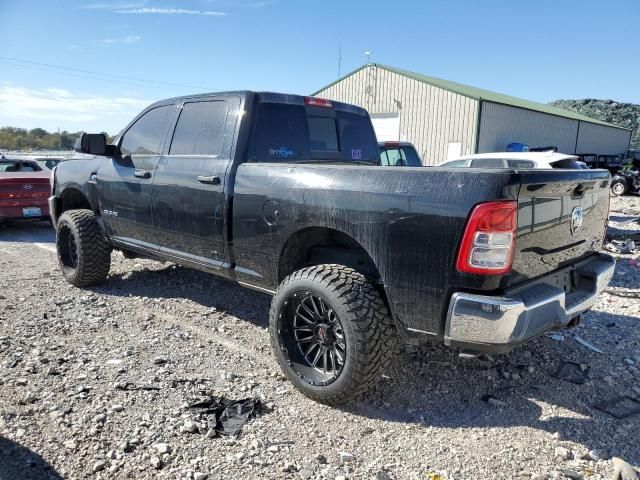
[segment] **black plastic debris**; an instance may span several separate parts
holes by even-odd
[[[252,418],[261,413],[263,409],[260,399],[256,398],[248,398],[237,400],[232,400],[221,397],[214,397],[210,396],[205,398],[190,405],[189,408],[206,417],[208,425],[221,435],[237,435],[245,424]]]
[[[571,361],[566,361],[561,364],[559,369],[555,374],[556,378],[569,382],[577,384],[584,384],[588,379],[590,369],[587,365]]]
[[[594,405],[595,408],[608,414],[618,419],[623,419],[636,414],[640,413],[640,401],[632,397],[625,395],[609,399]]]
[[[132,382],[128,382],[124,383],[119,383],[115,385],[115,388],[119,390],[126,390],[130,391],[139,390],[160,390],[162,389],[158,386],[145,384],[141,385],[137,385]]]

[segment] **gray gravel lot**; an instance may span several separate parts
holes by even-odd
[[[283,378],[270,351],[267,328],[269,297],[181,267],[149,261],[126,260],[116,252],[107,284],[83,291],[66,284],[57,268],[52,231],[47,224],[11,224],[0,227],[0,479],[56,478],[325,479],[441,479],[580,478],[611,478],[613,455],[640,466],[640,414],[619,420],[593,407],[594,403],[622,394],[640,398],[640,254],[618,255],[619,262],[610,288],[577,328],[561,331],[557,341],[546,335],[509,354],[481,360],[463,358],[435,343],[412,353],[400,353],[376,391],[366,401],[341,408],[325,407],[302,396]],[[187,402],[206,393],[234,398],[261,397],[270,410],[247,424],[239,438],[211,437],[195,413],[186,408]],[[589,377],[584,385],[571,383],[553,376],[564,360],[589,365]],[[612,199],[612,217],[619,221],[640,214],[640,198]],[[158,390],[122,390],[127,381],[136,386],[157,386]],[[576,335],[602,350],[599,354],[576,342]],[[626,224],[619,229],[639,229],[639,224]]]

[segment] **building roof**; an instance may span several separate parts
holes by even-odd
[[[369,66],[373,66],[431,85],[471,98],[481,101],[482,100],[535,111],[571,119],[627,130],[628,129],[605,122],[568,110],[549,105],[526,100],[450,81],[376,63],[366,64],[317,91],[312,94],[315,95],[363,69]]]

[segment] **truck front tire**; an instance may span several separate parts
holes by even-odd
[[[273,299],[270,314],[270,337],[275,354],[284,373],[297,389],[314,400],[333,405],[344,403],[361,396],[376,384],[397,348],[397,338],[392,319],[380,291],[359,272],[341,265],[326,264],[301,269],[288,276],[280,285]]]
[[[94,213],[90,210],[83,209],[66,211],[59,217],[56,233],[56,246],[59,265],[63,275],[70,284],[79,287],[85,287],[100,284],[106,279],[110,268],[110,256],[112,248],[103,234],[97,222]]]

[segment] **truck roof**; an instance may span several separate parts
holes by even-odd
[[[361,113],[365,113],[367,111],[360,107],[346,103],[323,99],[316,97],[294,94],[289,94],[277,92],[244,90],[239,90],[235,91],[208,92],[170,98],[158,101],[150,105],[147,108],[158,106],[179,101],[213,97],[227,95],[236,95],[244,97],[253,94],[259,96],[262,101],[277,103],[283,103],[305,105],[305,99],[315,98],[333,108]]]

